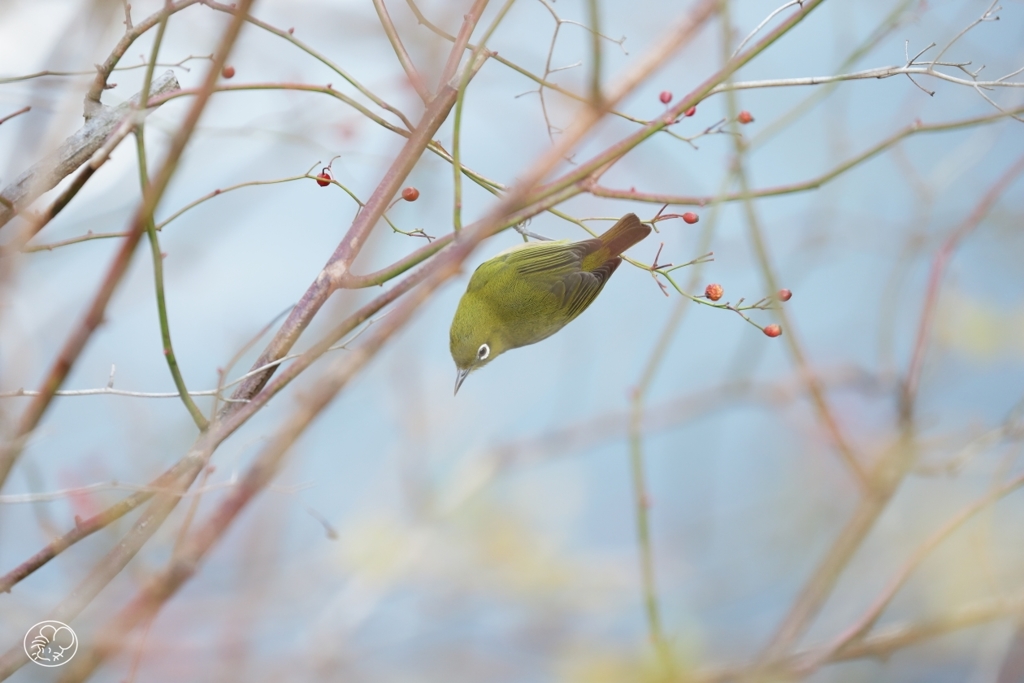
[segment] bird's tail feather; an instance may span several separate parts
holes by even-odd
[[[604,233],[597,237],[595,241],[600,243],[600,247],[586,257],[583,266],[585,270],[590,270],[618,256],[631,247],[645,238],[651,231],[650,227],[640,222],[636,214],[630,213],[621,218],[614,226]]]

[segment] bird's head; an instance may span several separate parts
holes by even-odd
[[[455,387],[455,394],[469,373],[484,366],[509,348],[501,332],[502,328],[486,304],[475,297],[467,295],[461,301],[452,322],[450,333],[450,350],[458,372]]]

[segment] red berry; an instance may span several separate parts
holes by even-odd
[[[419,190],[416,188],[411,186],[403,189],[401,195],[404,200],[409,202],[413,202],[417,200],[420,195]]]
[[[782,289],[778,292],[777,296],[780,301],[785,302],[791,299],[792,295],[791,291],[787,289]]]
[[[717,301],[722,298],[724,291],[721,285],[713,283],[708,285],[705,290],[705,297],[712,301]]]
[[[672,93],[669,91],[662,91],[659,96],[660,102],[666,105],[670,103],[672,99]]]
[[[231,65],[223,67],[222,72],[222,77],[226,79],[232,78],[235,74],[235,68]]]
[[[322,187],[329,185],[332,178],[329,168],[326,167],[322,169],[321,173],[317,175],[317,184]]]
[[[780,326],[776,324],[771,324],[762,329],[765,335],[773,338],[782,335],[782,330]]]
[[[754,119],[750,112],[744,110],[740,111],[737,117],[737,121],[741,124],[748,124],[754,121]]]
[[[693,106],[686,110],[685,115],[687,117],[692,117],[696,112],[696,106]]]
[[[682,215],[682,219],[689,224],[696,224],[699,220],[699,216],[695,213],[691,212],[687,212]]]

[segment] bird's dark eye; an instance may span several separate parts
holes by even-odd
[[[480,346],[478,350],[477,355],[478,360],[484,360],[488,358],[490,352],[490,348],[488,344],[485,343]]]

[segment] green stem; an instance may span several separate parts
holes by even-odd
[[[462,111],[467,87],[470,80],[477,70],[476,63],[485,49],[486,43],[508,12],[515,0],[507,0],[484,34],[478,46],[473,50],[460,78],[454,112],[453,129],[452,162],[454,181],[453,227],[456,233],[462,229],[462,178],[461,151],[461,137]]]
[[[462,178],[461,155],[461,136],[462,112],[466,83],[464,79],[460,84],[454,112],[452,152],[452,168],[454,176],[453,195],[453,229],[456,233],[462,229],[461,211],[462,207]]]
[[[602,100],[601,80],[602,66],[602,51],[600,27],[600,14],[598,0],[588,0],[588,9],[590,17],[590,26],[592,41],[591,50],[593,63],[590,82],[590,101],[593,106],[600,107]]]
[[[204,431],[208,426],[208,422],[190,395],[179,367],[173,350],[166,304],[163,271],[163,257],[152,212],[145,218],[145,227],[151,248],[155,285],[155,289],[163,350],[171,375],[183,403],[199,429]],[[155,38],[149,63],[144,76],[143,89],[140,96],[139,111],[145,111],[153,70],[166,28],[169,14],[164,14],[159,24]],[[148,167],[144,136],[144,123],[140,120],[136,127],[135,136],[141,186],[144,193],[149,184]]]

